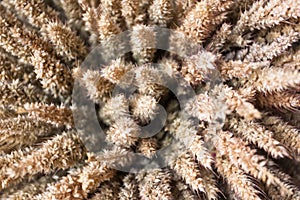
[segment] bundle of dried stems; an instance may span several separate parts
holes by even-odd
[[[300,30],[300,0],[290,0],[117,0],[0,0],[0,195],[0,199],[120,199],[124,200],[141,199],[157,200],[162,199],[272,199],[276,200],[300,199]],[[88,96],[96,105],[97,118],[104,127],[105,141],[113,145],[113,149],[107,149],[104,157],[89,151],[75,126],[72,114],[76,105],[72,105],[72,92],[75,79],[80,81]],[[167,155],[167,166],[159,169],[130,173],[117,170],[108,159],[118,159],[130,153],[140,153],[149,158],[155,157],[159,149],[167,145],[171,137],[187,146],[177,155]],[[105,66],[97,66],[85,71],[79,67],[90,51],[99,44],[109,47],[109,39],[127,30],[131,30],[130,41],[132,53],[113,60]],[[184,58],[173,54],[155,49],[157,43],[155,26],[166,28],[179,32],[201,47],[197,52]],[[181,110],[178,100],[163,84],[161,69],[150,64],[155,62],[166,67],[171,78],[181,76],[195,91],[196,97],[189,101],[185,110]],[[154,120],[161,104],[165,107],[167,119],[163,129],[158,134],[140,139],[144,126]],[[123,94],[112,96],[112,92],[128,71],[136,73],[132,82],[138,89],[129,98]],[[215,86],[209,85],[212,70],[219,72],[219,82]],[[133,161],[125,156],[122,161],[127,164]],[[192,118],[183,117],[183,112],[189,112]]]

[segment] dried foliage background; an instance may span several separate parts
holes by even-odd
[[[1,0],[0,5],[0,157],[0,194],[2,199],[177,199],[300,199],[299,155],[300,151],[300,84],[300,0],[290,0],[144,0],[41,0]],[[130,152],[141,152],[147,157],[155,156],[156,150],[166,145],[171,136],[187,144],[188,149],[175,156],[171,155],[166,168],[149,171],[144,171],[137,174],[126,173],[114,169],[111,162],[87,151],[74,126],[72,111],[77,106],[70,104],[74,79],[80,79],[89,96],[98,106],[99,121],[105,125],[106,140],[114,144],[115,148],[106,152],[106,157],[111,159],[125,156],[124,162],[133,162],[126,155]],[[134,50],[131,54],[115,60],[108,66],[95,66],[97,70],[81,71],[80,64],[96,44],[104,44],[111,37],[128,29],[132,29],[131,44]],[[161,81],[160,70],[146,64],[154,61],[166,65],[172,77],[181,74],[197,93],[197,99],[190,102],[188,111],[201,122],[195,125],[192,120],[182,119],[176,98],[160,85]],[[155,46],[156,39],[153,24],[181,32],[204,48],[189,57],[182,58],[144,46]],[[149,123],[154,116],[159,103],[165,106],[168,113],[168,119],[164,129],[157,135],[150,138],[138,138],[140,126]],[[128,100],[121,95],[110,99],[111,92],[125,73],[132,69],[137,73],[133,81],[138,85],[138,92]],[[223,83],[209,91],[206,87],[210,69],[218,69]],[[222,111],[226,113],[225,125],[212,132],[208,127]],[[213,100],[216,96],[221,98],[219,104]],[[185,137],[193,135],[187,142]]]

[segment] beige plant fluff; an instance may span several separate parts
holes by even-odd
[[[261,200],[265,199],[280,200],[300,200],[300,0],[95,0],[0,0],[0,200],[83,200],[87,199],[102,200],[181,200],[214,199]],[[90,112],[87,108],[80,114],[86,117],[85,121],[75,121],[80,106],[72,101],[75,96],[73,90],[77,83],[84,89],[84,95],[92,102],[96,121],[101,126],[104,135],[100,142],[106,142],[110,145],[99,154],[88,147],[85,139],[98,141],[89,134],[94,131],[92,125],[79,129],[89,121]],[[81,67],[92,50],[101,45],[106,53],[113,54],[116,47],[122,49],[126,41],[133,50],[104,64],[95,61],[87,71]],[[146,168],[138,169],[142,164],[134,155],[156,160],[161,158],[161,149],[169,147],[173,140],[178,142],[163,156],[165,165],[161,167],[152,163]],[[169,52],[155,48],[162,43],[157,39],[163,35],[167,44],[173,44],[183,52]],[[177,90],[170,90],[166,73],[171,80],[179,78],[187,85]],[[157,118],[160,126],[155,134],[149,135],[146,128]],[[186,107],[182,107],[180,98],[188,94],[189,88],[194,92],[195,96],[187,101]],[[189,49],[182,44],[189,40],[198,47],[193,53],[183,56]],[[176,37],[158,32],[160,27],[179,33]],[[117,36],[127,31],[127,41],[113,40]],[[127,87],[135,88],[127,94],[114,92]],[[164,121],[158,117],[165,113]],[[131,170],[124,170],[126,166],[132,166]]]

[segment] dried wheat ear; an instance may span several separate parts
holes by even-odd
[[[118,0],[0,0],[0,199],[45,200],[85,199],[108,200],[113,199],[130,200],[239,199],[250,200],[255,199],[292,200],[300,199],[300,11],[300,0],[294,0]],[[97,118],[104,128],[105,140],[114,147],[105,150],[103,157],[87,149],[73,118],[77,105],[72,104],[72,93],[75,79],[85,88],[88,97],[96,106]],[[110,39],[130,29],[130,42],[132,53],[110,61],[107,65],[94,67],[84,71],[80,66],[91,51],[99,45],[107,47],[109,52],[112,45],[122,45],[118,43],[111,44]],[[135,162],[127,155],[139,153],[150,159],[155,157],[160,149],[168,145],[172,137],[186,147],[166,157],[167,166],[149,171],[143,170],[138,173],[128,173],[115,168],[112,161],[118,160],[122,166]],[[183,38],[167,38],[180,49],[182,39],[187,38],[200,47],[193,54],[183,57],[155,49],[158,42],[155,26],[172,30],[181,34]],[[163,69],[172,78],[181,77],[195,92],[196,96],[188,102],[185,111],[181,109],[177,98],[164,86]],[[152,137],[141,138],[142,127],[154,120],[161,104],[165,108],[167,119],[162,130]],[[131,72],[135,73],[131,80],[138,90],[128,98],[124,94],[112,95],[114,88],[123,81],[124,76]],[[209,87],[212,71],[218,72],[218,84]],[[160,64],[164,69],[150,65],[154,62]],[[189,112],[192,118],[185,118],[183,112]]]

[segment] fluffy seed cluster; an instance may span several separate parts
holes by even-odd
[[[300,200],[300,0],[294,0],[72,0],[0,0],[0,199],[44,200],[87,199],[105,200],[116,199],[127,200],[220,199],[257,200],[261,199],[286,200]],[[73,117],[80,107],[72,101],[75,79],[85,90],[85,96],[94,103],[96,117],[105,135],[102,139],[110,146],[100,155],[88,149],[83,137],[94,131],[92,127],[85,127],[84,132],[77,125]],[[133,51],[115,59],[104,65],[91,63],[87,71],[79,67],[92,50],[100,44],[109,54],[123,48],[122,42],[114,37],[130,29],[127,41]],[[140,164],[132,155],[138,154],[148,159],[157,158],[161,149],[169,147],[172,140],[179,142],[164,157],[166,165],[161,168],[139,171],[134,168]],[[163,33],[168,45],[180,50],[179,55],[156,48],[162,33],[157,31],[159,27],[178,32],[176,36]],[[166,118],[161,129],[155,134],[149,135],[145,128],[163,114]],[[186,85],[173,90],[167,87],[169,79],[165,79],[165,72],[172,81],[180,77]],[[121,93],[114,95],[114,88],[131,86],[136,89],[130,95]],[[192,88],[195,96],[187,101],[184,108],[179,98],[188,94],[188,88]],[[190,47],[182,45],[188,40],[198,47],[185,56]],[[88,120],[89,112],[87,108],[82,120]],[[132,165],[133,169],[129,172],[120,169]]]

